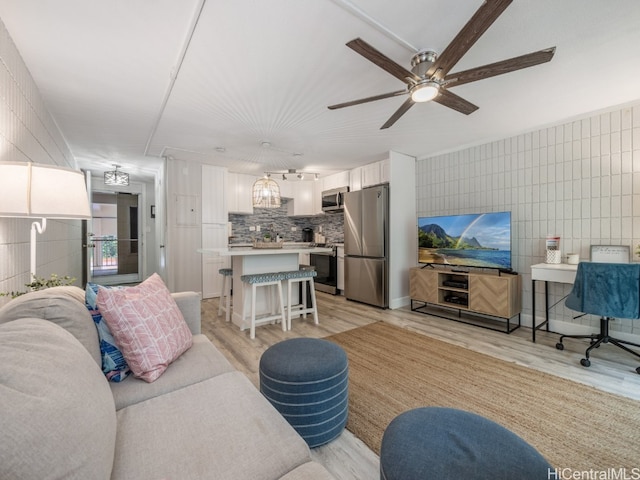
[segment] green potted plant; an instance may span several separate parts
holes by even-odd
[[[51,274],[50,278],[46,279],[42,277],[38,277],[34,275],[33,280],[31,283],[24,285],[29,289],[21,292],[0,292],[0,297],[5,296],[11,296],[11,298],[15,298],[24,294],[35,291],[57,286],[67,286],[72,284],[77,279],[67,276],[60,277],[56,274]]]

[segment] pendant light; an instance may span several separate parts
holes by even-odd
[[[271,177],[268,173],[264,177],[257,180],[254,184],[252,190],[252,203],[254,208],[279,208],[281,205],[281,201],[280,190],[278,185]]]
[[[104,173],[104,181],[105,185],[116,186],[129,186],[129,174],[121,171],[118,171],[119,165],[114,164],[115,170],[113,171],[108,171]]]

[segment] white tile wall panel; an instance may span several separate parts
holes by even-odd
[[[583,258],[588,258],[591,244],[617,244],[630,245],[633,252],[640,241],[640,102],[516,136],[418,161],[417,170],[418,214],[423,216],[507,210],[512,212],[513,245],[512,249],[513,265],[523,276],[523,320],[530,323],[531,309],[530,265],[543,261],[544,238],[548,232],[562,236],[561,247],[565,252],[576,251]],[[597,329],[598,319],[591,316],[573,319],[574,313],[564,308],[562,299],[570,287],[552,285],[552,303],[561,302],[551,311],[552,319]],[[640,323],[621,319],[612,328],[640,336]]]
[[[75,167],[75,161],[53,119],[48,112],[32,78],[3,24],[0,21],[0,161],[29,161]],[[49,220],[47,230],[43,235],[37,235],[38,276],[47,276],[51,273],[81,278],[81,233],[79,221],[61,221]],[[29,235],[31,224],[29,220],[0,218],[0,291],[23,290],[24,284],[29,283]],[[0,303],[7,301],[6,297],[1,297]]]

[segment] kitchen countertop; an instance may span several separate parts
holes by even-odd
[[[199,253],[226,256],[243,256],[266,255],[301,254],[302,253],[330,253],[334,250],[330,248],[322,247],[313,247],[308,245],[298,246],[294,244],[284,245],[283,248],[271,248],[273,249],[254,248],[248,244],[245,246],[238,246],[234,245],[227,248],[206,248],[197,250]]]

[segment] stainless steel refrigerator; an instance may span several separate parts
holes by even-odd
[[[388,308],[388,237],[389,193],[388,186],[382,185],[344,194],[345,262],[345,295],[347,299],[356,301],[384,308]]]

